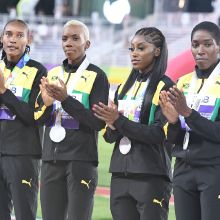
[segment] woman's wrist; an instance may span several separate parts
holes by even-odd
[[[189,108],[185,110],[183,116],[185,118],[189,117],[191,115],[192,111],[192,110],[193,109]]]
[[[173,125],[177,123],[179,119],[177,118],[176,120],[168,121],[169,124],[173,124]]]
[[[7,88],[0,88],[0,93],[1,95],[5,93],[6,89]]]
[[[112,130],[116,130],[116,128],[111,124],[107,124],[108,127]]]

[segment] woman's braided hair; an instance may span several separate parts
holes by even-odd
[[[147,88],[144,96],[145,98],[143,101],[141,113],[140,117],[140,121],[144,121],[148,120],[149,116],[152,99],[155,92],[158,84],[161,79],[165,73],[167,66],[168,55],[167,44],[164,36],[160,30],[154,27],[146,27],[138,30],[135,34],[135,36],[141,35],[144,36],[146,42],[153,44],[156,48],[160,48],[160,55],[157,57],[155,57],[155,62],[153,67],[151,71],[150,80],[148,88]],[[121,93],[118,98],[118,99],[122,99],[123,97],[126,93],[131,87],[134,81],[133,81],[137,74],[136,70],[132,69],[132,70],[127,81],[124,86]]]

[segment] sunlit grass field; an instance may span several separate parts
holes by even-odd
[[[99,165],[98,169],[99,173],[99,180],[98,185],[100,186],[104,186],[108,187],[110,183],[110,175],[108,172],[110,159],[113,147],[113,145],[107,144],[103,139],[101,135],[100,134],[99,141]],[[111,215],[110,210],[109,198],[102,197],[98,196],[95,196],[95,200],[93,214],[92,220],[110,220],[112,219]],[[174,208],[172,204],[170,207],[169,218],[169,220],[175,220],[175,217]],[[41,219],[41,214],[40,205],[39,203],[37,215],[39,219],[40,217]]]

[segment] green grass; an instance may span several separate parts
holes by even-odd
[[[92,220],[110,220],[112,219],[110,211],[110,203],[108,198],[104,198],[99,196],[95,196],[95,199],[93,213]]]
[[[112,152],[113,148],[113,145],[107,144],[103,139],[101,135],[100,134],[99,141],[99,168],[98,166],[99,178],[98,185],[100,186],[104,186],[109,187],[110,181],[110,175],[108,171],[109,169],[109,165]],[[93,213],[92,220],[112,220],[111,214],[110,211],[110,204],[109,198],[99,197],[101,196],[95,196],[94,208]],[[171,204],[169,214],[169,220],[175,220],[175,217],[174,208]],[[42,218],[41,217],[40,203],[38,206],[38,210],[37,214],[38,218]]]
[[[174,206],[170,206],[169,213],[169,215],[168,220],[176,220],[174,208]]]
[[[109,168],[110,160],[114,145],[113,144],[109,144],[105,142],[102,136],[100,134],[99,138],[99,142],[98,145],[99,145],[98,149],[99,153],[99,160],[98,173],[99,177],[98,178],[98,185],[101,186],[109,186],[110,182],[110,180],[111,176],[109,172]]]

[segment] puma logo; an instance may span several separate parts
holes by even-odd
[[[161,206],[162,209],[162,202],[165,200],[163,199],[160,201],[156,199],[153,199],[153,203],[158,204]]]
[[[189,88],[189,83],[184,83],[183,86],[184,90],[185,89]]]
[[[25,184],[29,186],[30,187],[31,187],[31,183],[32,179],[29,180],[31,181],[24,180],[23,178],[22,183],[23,184]]]
[[[51,80],[58,80],[58,76],[52,76]]]
[[[21,73],[27,77],[25,78],[28,78],[28,74],[24,72]]]
[[[86,82],[90,75],[89,75],[86,77],[82,75],[80,78],[84,79],[85,81]]]
[[[89,190],[89,185],[91,181],[90,179],[88,183],[84,180],[81,180],[81,184],[87,185],[86,186]]]

